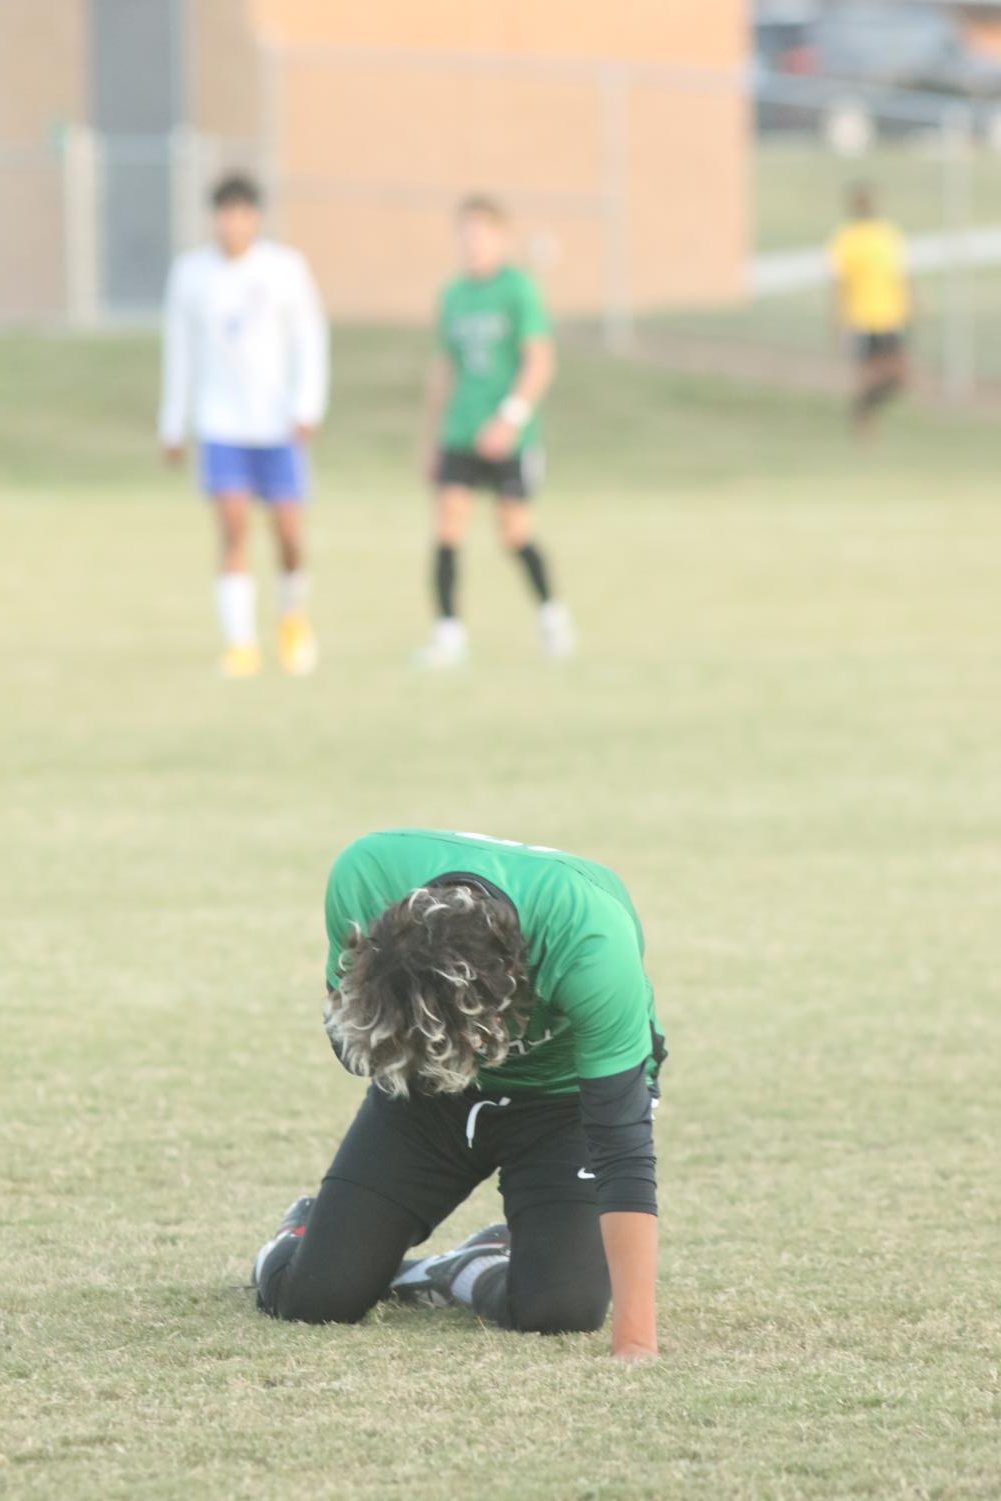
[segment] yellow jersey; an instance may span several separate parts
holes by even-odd
[[[842,316],[853,331],[877,333],[898,330],[906,325],[911,312],[904,236],[891,222],[877,219],[860,219],[847,224],[838,231],[830,245],[830,261],[840,289]]]

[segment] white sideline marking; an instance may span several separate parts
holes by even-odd
[[[995,225],[965,231],[917,235],[908,238],[908,263],[914,273],[937,271],[955,263],[969,267],[1001,264],[1001,226]],[[750,286],[755,297],[778,296],[824,284],[831,276],[826,247],[815,247],[803,250],[770,252],[754,257],[750,264]]]

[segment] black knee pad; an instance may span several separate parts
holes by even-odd
[[[334,1322],[351,1324],[359,1322],[374,1304],[369,1286],[352,1289],[349,1285],[335,1288],[314,1286],[309,1278],[296,1277],[294,1259],[300,1243],[297,1239],[289,1237],[278,1242],[265,1261],[259,1275],[257,1305],[260,1310],[277,1319],[315,1324]]]
[[[319,1324],[329,1323],[352,1324],[360,1322],[369,1311],[372,1304],[348,1297],[340,1296],[335,1299],[310,1297],[308,1289],[296,1289],[293,1295],[286,1299],[280,1297],[274,1315],[283,1320]]]
[[[562,1286],[543,1292],[535,1292],[527,1299],[519,1302],[516,1311],[518,1331],[543,1334],[582,1333],[595,1332],[603,1326],[610,1300],[606,1289],[571,1286]]]

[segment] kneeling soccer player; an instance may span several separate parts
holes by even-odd
[[[349,846],[335,862],[327,888],[328,992],[325,1025],[336,1055],[348,1069],[373,1081],[315,1199],[299,1199],[255,1260],[258,1307],[284,1320],[355,1322],[387,1294],[439,1306],[462,1305],[508,1329],[549,1333],[596,1330],[613,1302],[612,1353],[626,1359],[655,1355],[656,1195],[652,1108],[664,1045],[644,967],[641,925],[621,880],[605,867],[555,850],[451,833],[403,830],[370,835]],[[473,1235],[451,1254],[403,1260],[477,1185],[498,1170],[507,1223]]]

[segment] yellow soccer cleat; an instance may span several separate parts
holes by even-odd
[[[260,650],[256,645],[235,645],[227,648],[221,660],[220,669],[222,676],[231,679],[241,679],[256,676],[261,670],[262,662]]]
[[[298,614],[289,614],[282,619],[279,629],[279,656],[282,667],[289,675],[304,676],[314,672],[318,659],[318,647],[316,638],[311,626],[305,616]]]

